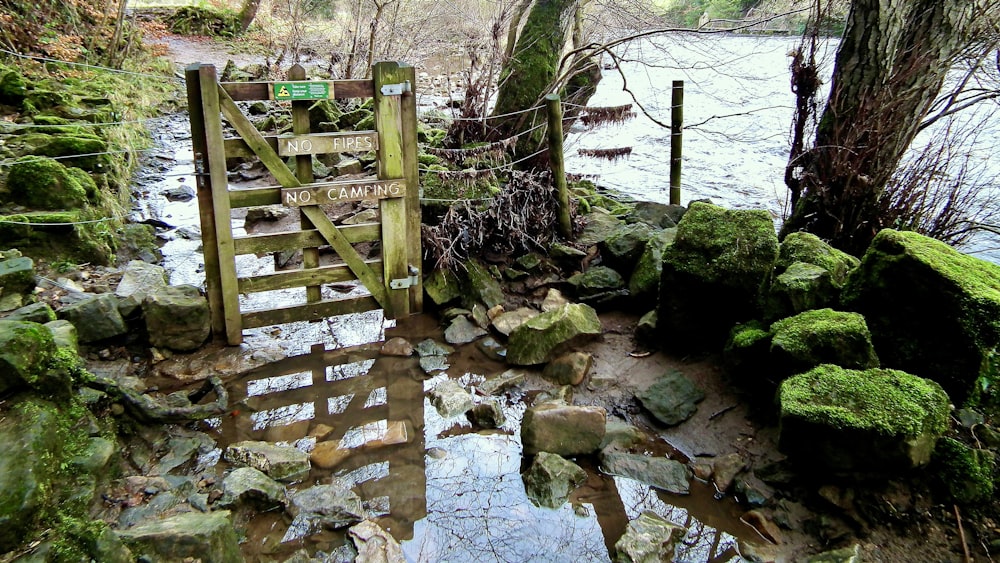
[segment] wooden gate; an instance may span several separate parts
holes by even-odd
[[[307,81],[304,69],[297,65],[288,72],[288,80],[273,82],[218,82],[215,66],[196,64],[185,69],[205,261],[206,284],[214,335],[224,335],[230,346],[241,343],[244,329],[365,311],[381,308],[389,318],[405,317],[422,309],[419,190],[416,160],[416,116],[413,66],[392,62],[376,63],[370,80]],[[375,130],[311,134],[308,108],[318,99],[374,98]],[[231,226],[233,209],[277,204],[299,209],[302,230],[293,232],[235,237]],[[377,175],[373,179],[313,183],[312,159],[314,154],[377,151]],[[293,134],[264,137],[241,111],[236,101],[275,100],[291,104]],[[236,268],[237,255],[303,250],[302,269],[240,278]],[[261,188],[229,189],[225,159],[236,156],[256,156],[280,185]],[[320,206],[324,204],[378,198],[380,222],[336,227]],[[239,294],[306,287],[303,303],[262,310],[241,311]],[[348,281],[358,279],[371,295],[346,299],[323,299],[321,285]],[[354,243],[380,241],[381,259],[365,260],[353,247]],[[318,248],[327,244],[344,263],[320,266]],[[224,138],[222,116],[238,132],[239,138]],[[294,173],[281,157],[295,157]]]

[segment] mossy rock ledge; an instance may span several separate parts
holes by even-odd
[[[547,362],[561,350],[583,339],[601,334],[601,322],[593,308],[585,304],[566,304],[556,309],[543,313],[528,320],[520,325],[511,332],[508,343],[507,362],[513,365],[535,365]]]
[[[857,313],[835,311],[831,309],[819,309],[807,311],[773,323],[771,327],[770,363],[785,376],[803,372],[822,364],[832,364],[851,369],[865,369],[879,367],[879,361],[872,344],[870,333],[863,316]]]
[[[780,431],[779,448],[794,462],[820,472],[839,474],[888,474],[901,472],[924,465],[929,461],[936,442],[946,429],[950,405],[947,396],[937,383],[901,371],[884,369],[850,370],[831,365],[822,365],[808,372],[791,377],[781,384],[778,396],[780,405]]]
[[[728,210],[708,203],[694,202],[680,221],[674,244],[664,249],[658,313],[658,321],[666,347],[687,352],[716,351],[722,346],[731,327],[736,323],[759,317],[762,289],[768,286],[778,256],[779,244],[770,215],[764,210]]]
[[[860,267],[851,274],[843,289],[842,302],[845,309],[859,312],[865,316],[883,366],[902,370],[938,381],[957,406],[969,400],[974,404],[988,402],[997,405],[1000,365],[997,352],[1000,348],[1000,266],[961,253],[943,243],[916,233],[883,230],[875,238],[862,260]]]

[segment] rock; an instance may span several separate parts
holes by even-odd
[[[677,228],[668,228],[653,234],[649,240],[631,272],[628,284],[629,296],[637,303],[652,303],[658,297],[660,280],[662,273],[663,252],[668,246],[672,245],[676,237]]]
[[[612,268],[624,272],[631,272],[635,267],[648,242],[655,234],[657,230],[645,223],[639,222],[624,225],[619,227],[603,241],[598,244],[602,259]]]
[[[850,370],[831,365],[824,365],[785,380],[778,391],[781,431],[778,448],[798,463],[824,473],[876,472],[889,474],[909,470],[927,463],[936,441],[948,426],[949,399],[937,383],[899,371],[886,369]]]
[[[837,288],[841,288],[851,271],[858,267],[860,263],[859,259],[831,246],[812,233],[802,232],[795,232],[787,235],[780,245],[779,256],[775,265],[779,272],[787,271],[794,263],[801,262],[817,266],[830,273],[831,283]]]
[[[836,306],[839,302],[840,288],[834,285],[831,274],[825,268],[804,262],[794,262],[783,273],[777,276],[768,291],[764,308],[764,317],[769,320],[787,317],[809,310]]]
[[[769,373],[770,367],[770,346],[772,334],[764,325],[757,321],[736,325],[732,330],[723,351],[723,364],[730,375],[753,378],[755,380],[764,380],[763,374]]]
[[[461,282],[457,276],[449,271],[444,269],[435,269],[432,273],[423,279],[423,288],[428,297],[438,306],[442,306],[458,299],[462,296]]]
[[[832,364],[851,369],[864,369],[878,367],[879,361],[871,342],[871,337],[864,317],[856,313],[839,312],[828,309],[807,311],[776,322],[771,327],[770,358],[768,362],[772,372],[777,372],[780,378],[805,371],[822,364]]]
[[[549,249],[549,255],[552,259],[564,264],[577,263],[588,255],[587,253],[571,246],[557,242],[553,242]]]
[[[187,558],[200,560],[204,563],[235,563],[243,561],[236,532],[230,517],[230,512],[224,510],[206,513],[192,512],[184,513],[158,520],[148,520],[128,529],[119,530],[118,534],[123,542],[132,552],[137,560],[164,561],[182,561]]]
[[[197,194],[194,188],[186,184],[180,184],[166,188],[161,193],[168,201],[177,202],[184,202],[189,201],[195,198]]]
[[[476,341],[476,347],[489,359],[502,362],[506,360],[506,347],[491,336],[486,337]]]
[[[462,415],[474,406],[473,400],[471,394],[467,391],[457,382],[451,379],[445,379],[430,390],[430,402],[442,417],[447,418]]]
[[[883,366],[901,370],[938,381],[955,404],[965,404],[967,399],[977,400],[985,385],[994,390],[1000,385],[1000,365],[995,360],[995,352],[1000,346],[1000,266],[961,253],[946,244],[915,233],[883,230],[876,236],[862,260],[860,266],[849,278],[843,289],[842,301],[845,308],[864,315]]]
[[[605,410],[601,407],[561,405],[549,402],[529,407],[525,412],[522,419],[521,436],[524,454],[531,455],[543,451],[564,456],[592,453],[598,449],[604,437],[607,419]]]
[[[641,513],[636,519],[629,522],[625,532],[615,545],[615,555],[614,562],[619,563],[649,563],[675,561],[674,553],[676,544],[685,538],[686,532],[684,528],[669,521],[649,510]]]
[[[574,287],[577,298],[581,301],[589,304],[600,305],[612,304],[618,299],[627,295],[624,278],[616,271],[604,266],[595,266],[582,273],[571,276],[567,281]]]
[[[35,388],[45,388],[50,382],[47,373],[50,363],[56,353],[56,346],[50,332],[42,325],[33,322],[0,320],[0,393],[28,385]]]
[[[74,354],[78,354],[79,350],[77,330],[73,324],[65,320],[54,320],[44,324],[51,334],[57,349],[67,349]]]
[[[138,260],[132,260],[126,266],[122,277],[114,294],[120,298],[135,297],[139,304],[149,294],[168,285],[169,276],[163,267]]]
[[[25,321],[43,324],[56,320],[56,314],[48,304],[44,302],[38,302],[16,309],[2,319],[8,321]]]
[[[331,469],[336,467],[354,453],[353,449],[341,447],[341,440],[326,440],[318,442],[309,454],[310,463],[314,466],[323,469]]]
[[[467,317],[463,316],[457,316],[452,321],[444,333],[445,339],[449,344],[466,344],[474,341],[479,338],[488,334],[488,332],[469,321]]]
[[[36,284],[35,279],[34,261],[30,258],[21,256],[0,261],[0,295],[28,294],[33,290]]]
[[[97,473],[107,468],[111,458],[118,449],[118,444],[110,440],[99,437],[92,437],[88,441],[85,449],[69,460],[70,466],[82,473]]]
[[[712,464],[713,476],[713,482],[718,492],[722,493],[726,493],[732,485],[737,475],[746,468],[746,462],[740,454],[734,452],[714,459]]]
[[[576,243],[582,246],[588,247],[599,243],[605,240],[614,233],[623,222],[612,215],[596,211],[587,214],[583,216],[585,223],[583,231],[577,238]]]
[[[939,441],[934,452],[934,458],[936,469],[936,477],[952,501],[961,504],[972,504],[992,500],[995,487],[994,480],[997,464],[996,454],[986,449],[972,448],[948,436]]]
[[[823,552],[809,557],[805,563],[862,563],[861,548],[860,544],[855,543],[852,546]]]
[[[769,282],[778,253],[778,243],[771,216],[764,210],[727,210],[710,204],[694,202],[681,220],[674,244],[664,249],[658,313],[658,327],[663,335],[662,345],[673,350],[682,350],[687,354],[699,351],[716,351],[722,346],[732,326],[739,322],[759,317],[762,290]]]
[[[374,209],[365,209],[344,220],[343,219],[342,224],[347,225],[358,225],[377,221],[378,217],[378,212]]]
[[[499,315],[492,321],[492,325],[497,331],[506,336],[510,335],[512,331],[525,322],[541,314],[537,310],[526,307],[522,307],[512,311],[504,312]]]
[[[199,348],[208,338],[211,328],[211,322],[208,303],[196,287],[188,285],[167,286],[154,290],[143,299],[142,306],[150,341],[153,346],[179,351],[190,351]]]
[[[516,328],[510,335],[508,345],[507,362],[516,365],[528,365],[544,363],[561,347],[574,343],[581,339],[601,333],[601,324],[594,309],[584,304],[570,304],[533,318]]]
[[[638,444],[644,441],[646,437],[642,430],[632,425],[617,420],[609,419],[607,422],[605,436],[600,446],[600,450],[625,449]]]
[[[507,421],[499,401],[495,398],[491,397],[476,405],[467,413],[470,421],[478,428],[495,429],[500,427]]]
[[[387,340],[381,349],[382,355],[389,356],[408,357],[414,354],[414,348],[405,338],[399,337],[394,337]]]
[[[9,201],[37,210],[72,210],[81,208],[87,203],[89,196],[97,194],[97,188],[92,176],[79,168],[69,168],[59,161],[42,156],[31,155],[17,160],[10,166],[6,183]]]
[[[676,370],[671,370],[661,376],[647,389],[636,394],[643,405],[649,411],[662,423],[669,426],[678,424],[691,417],[697,409],[697,403],[704,399],[704,392],[696,387],[692,381]]]
[[[376,563],[407,563],[401,547],[394,537],[388,533],[371,520],[366,520],[349,528],[348,533],[357,551],[355,561]]]
[[[685,207],[679,205],[640,201],[636,203],[633,209],[626,215],[625,220],[628,223],[644,223],[653,227],[664,229],[668,229],[675,226],[681,219],[686,211]]]
[[[252,467],[261,471],[273,479],[283,482],[295,482],[303,479],[308,475],[310,468],[309,455],[291,446],[281,446],[261,441],[245,441],[228,445],[223,456],[228,461],[236,465]]]
[[[768,518],[762,511],[754,509],[746,513],[741,519],[745,523],[756,530],[760,535],[773,544],[783,544],[783,535],[777,525]]]
[[[278,506],[284,506],[286,502],[286,494],[285,487],[262,472],[251,467],[237,467],[224,478],[222,485],[223,495],[217,502],[218,506],[229,507],[244,503],[252,503],[265,510]]]
[[[524,384],[526,375],[525,370],[515,369],[509,369],[497,376],[483,381],[479,386],[479,391],[487,396],[500,394],[512,388]]]
[[[446,356],[453,353],[455,351],[453,347],[439,343],[432,339],[426,339],[417,344],[415,349],[420,357],[435,356]]]
[[[436,372],[447,370],[450,366],[446,356],[424,356],[419,358],[419,364],[424,373],[428,374],[432,374]]]
[[[658,322],[657,311],[654,309],[641,316],[637,324],[635,330],[635,338],[638,343],[644,346],[654,347],[656,343],[658,333],[657,326]]]
[[[544,312],[548,312],[562,307],[569,304],[571,302],[557,289],[553,288],[549,288],[541,305],[541,310]]]
[[[571,352],[555,359],[547,364],[544,369],[542,374],[545,379],[558,385],[579,385],[589,373],[593,363],[593,358],[591,354],[584,352]]]
[[[562,405],[573,405],[573,386],[564,385],[554,389],[542,390],[537,394],[531,404],[535,405],[546,402],[550,402]]]
[[[490,308],[503,303],[504,299],[503,291],[497,279],[493,277],[488,268],[478,260],[472,259],[463,263],[465,270],[462,280],[463,298],[470,303],[481,302]]]
[[[759,479],[740,478],[735,481],[734,490],[736,496],[739,501],[751,507],[761,507],[767,504],[773,495],[773,491]]]
[[[522,475],[526,493],[528,497],[535,505],[555,509],[560,507],[567,501],[570,494],[574,489],[586,481],[587,473],[582,468],[558,455],[542,451],[536,455],[531,465]]]
[[[113,294],[101,294],[87,297],[75,303],[62,307],[58,312],[59,317],[71,322],[77,329],[79,343],[92,343],[120,336],[128,332],[124,321],[119,312],[117,300]]]
[[[365,514],[360,497],[341,482],[334,480],[332,484],[316,485],[290,494],[290,503],[288,509],[293,517],[308,519],[330,529],[340,528],[365,520]]]
[[[681,462],[663,457],[653,457],[641,454],[613,452],[602,452],[600,457],[603,471],[609,474],[627,477],[674,494],[689,494],[691,471]]]

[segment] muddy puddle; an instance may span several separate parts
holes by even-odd
[[[209,421],[200,428],[217,440],[217,448],[199,461],[199,469],[222,476],[230,469],[219,455],[229,443],[259,439],[293,446],[313,453],[313,471],[306,480],[289,488],[300,489],[338,479],[351,483],[372,516],[400,542],[408,561],[610,561],[613,548],[629,521],[648,509],[684,527],[688,533],[675,552],[679,561],[742,561],[737,543],[763,543],[754,530],[740,521],[741,510],[731,498],[716,499],[713,485],[694,480],[690,495],[671,495],[630,479],[602,474],[596,455],[574,460],[588,471],[587,480],[560,509],[539,508],[527,497],[520,473],[528,466],[522,454],[519,423],[527,403],[548,384],[537,377],[500,397],[507,422],[497,430],[477,430],[464,416],[443,418],[424,395],[445,378],[457,379],[468,389],[508,368],[472,344],[458,347],[446,370],[427,375],[416,357],[384,357],[379,351],[384,340],[400,336],[414,345],[427,338],[445,341],[437,319],[426,314],[395,322],[376,312],[243,331],[248,346],[279,344],[285,358],[236,376],[227,383],[232,401],[229,415]],[[188,120],[183,115],[166,117],[154,130],[158,147],[138,177],[136,189],[143,194],[132,218],[156,223],[172,284],[205,285],[196,199],[168,199],[164,194],[183,185],[194,187]],[[282,560],[303,547],[310,553],[338,554],[345,540],[342,534],[310,528],[279,511],[260,513],[239,524],[246,527],[244,554],[249,561]],[[305,299],[287,291],[240,296],[245,308]],[[241,276],[274,272],[273,257],[243,256],[236,265]],[[620,372],[629,359],[622,349],[595,355],[596,368]],[[681,454],[653,435],[645,446],[649,455]],[[243,228],[242,218],[234,216],[235,235]],[[629,333],[611,331],[627,341]]]

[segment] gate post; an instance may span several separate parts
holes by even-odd
[[[314,102],[299,100],[292,102],[292,118],[293,134],[298,135],[308,134],[310,130],[309,106]],[[296,155],[296,178],[303,184],[313,183],[312,154]],[[315,268],[319,267],[319,248],[303,248],[303,269]],[[287,73],[288,79],[297,81],[306,79],[306,73],[305,68],[298,64],[294,64]],[[306,293],[307,302],[316,302],[321,300],[321,286],[306,286]],[[303,230],[315,228],[313,223],[300,212],[300,225]]]

